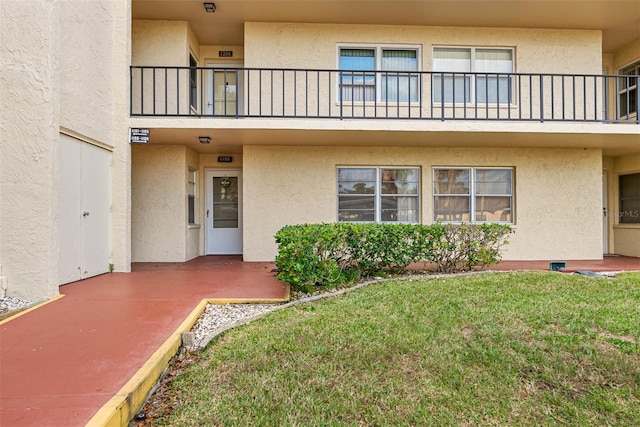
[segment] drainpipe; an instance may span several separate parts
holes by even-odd
[[[8,282],[6,277],[2,275],[2,267],[0,264],[0,298],[2,298],[6,297],[7,289],[8,285],[7,282]]]

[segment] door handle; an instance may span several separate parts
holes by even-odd
[[[208,210],[207,208],[206,213],[207,219],[209,216],[209,208]]]
[[[89,216],[90,213],[87,211],[83,211],[82,216],[83,214],[83,217]]]

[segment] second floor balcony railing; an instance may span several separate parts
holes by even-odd
[[[639,123],[638,76],[620,75],[576,75],[560,74],[364,71],[300,69],[170,67],[132,66],[130,77],[130,116],[198,117],[203,118],[294,118],[458,120],[476,120]]]

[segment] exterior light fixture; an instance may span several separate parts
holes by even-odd
[[[203,144],[209,144],[211,141],[211,137],[207,136],[199,136],[198,138],[200,143]]]
[[[205,11],[208,13],[212,13],[216,11],[216,7],[215,3],[211,2],[206,2],[204,3],[203,3]]]

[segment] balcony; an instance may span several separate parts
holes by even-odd
[[[130,116],[136,117],[253,118],[353,119],[454,120],[491,120],[495,121],[639,123],[638,76],[622,75],[576,75],[558,74],[403,72],[393,71],[384,72],[307,69],[229,68],[132,66],[130,74]]]

